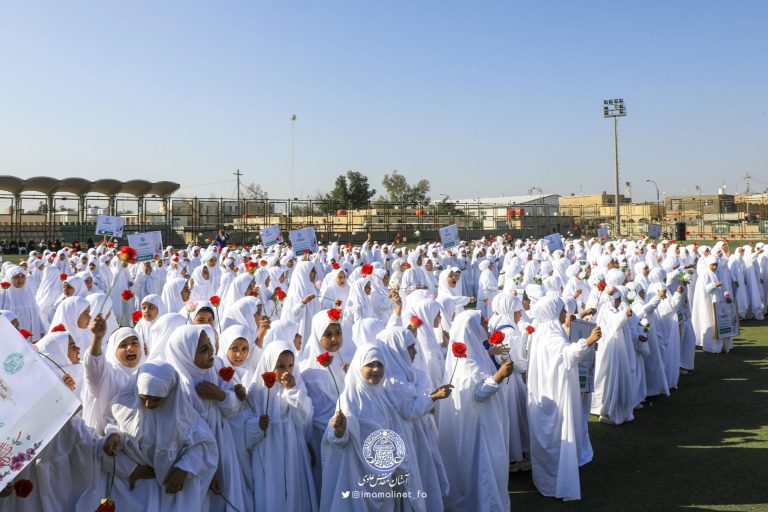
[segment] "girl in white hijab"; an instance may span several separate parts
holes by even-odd
[[[360,321],[367,318],[376,318],[371,302],[370,295],[372,289],[372,285],[370,280],[366,278],[360,278],[351,285],[351,290],[345,308],[345,319],[349,324]]]
[[[297,353],[301,350],[302,345],[298,330],[299,328],[297,323],[291,320],[286,320],[280,319],[272,322],[263,342],[263,348],[266,349],[266,346],[271,342],[275,340],[289,340]]]
[[[413,315],[421,321],[422,325],[413,330],[418,341],[418,350],[423,354],[430,386],[434,389],[441,385],[444,380],[445,355],[441,345],[442,340],[438,340],[435,335],[434,326],[439,325],[440,307],[435,300],[425,299],[409,306]],[[410,324],[411,317],[404,319],[405,323]]]
[[[491,268],[492,263],[486,259],[479,263],[478,268],[480,272],[478,288],[478,299],[483,316],[487,317],[491,317],[491,304],[494,298],[498,293],[498,281]]]
[[[568,500],[580,500],[579,467],[581,430],[581,412],[578,361],[587,354],[588,350],[600,337],[600,331],[596,327],[588,339],[570,343],[562,325],[566,314],[562,300],[556,297],[546,296],[537,302],[535,315],[538,322],[531,346],[528,379],[529,400],[528,405],[531,436],[531,459],[534,483],[541,494]]]
[[[102,341],[106,328],[106,322],[101,318],[95,319],[93,342],[85,354],[83,364],[85,371],[84,407],[83,416],[87,424],[96,430],[99,435],[103,435],[105,424],[105,414],[112,401],[135,373],[144,360],[144,351],[137,334],[133,329],[126,327],[119,328],[110,335],[104,356],[102,357]]]
[[[388,372],[383,386],[389,399],[404,420],[411,422],[414,447],[418,450],[416,456],[422,481],[426,495],[425,504],[427,510],[443,510],[443,497],[448,495],[449,488],[448,479],[437,443],[438,432],[433,413],[436,401],[450,396],[452,385],[442,385],[433,391],[430,387],[425,373],[414,365],[418,350],[416,340],[409,330],[401,327],[389,327],[379,333],[377,341],[384,346],[385,367]]]
[[[387,372],[383,347],[374,345],[363,345],[358,349],[346,375],[344,388],[339,399],[339,411],[329,422],[322,441],[323,474],[320,510],[379,511],[394,511],[401,500],[389,497],[369,497],[365,499],[345,500],[343,492],[357,488],[357,482],[371,474],[373,482],[382,477],[387,484],[386,489],[399,493],[410,492],[410,498],[403,498],[405,509],[417,511],[426,511],[425,501],[418,495],[418,491],[424,489],[410,425],[404,421],[387,396],[384,387]],[[363,451],[363,444],[382,429],[394,432],[403,441],[403,447],[392,455],[398,458],[387,465],[370,466]]]
[[[81,350],[89,346],[91,341],[91,334],[88,329],[88,325],[90,321],[90,304],[84,297],[76,296],[68,297],[62,302],[52,318],[52,322],[49,328],[50,333],[59,325],[63,325],[67,331]]]
[[[78,276],[70,276],[61,282],[62,292],[56,300],[51,308],[47,313],[47,320],[51,322],[60,304],[66,299],[70,297],[84,297],[87,295],[85,285],[83,279]]]
[[[111,495],[118,511],[141,511],[160,510],[173,512],[208,511],[208,489],[217,467],[218,455],[216,441],[210,429],[195,410],[183,389],[177,372],[167,363],[144,363],[117,396],[108,413],[104,447],[105,454],[115,456],[117,471]],[[103,488],[94,486],[93,492],[82,497],[77,510],[88,510],[103,497]],[[101,466],[111,472],[113,462],[105,457]]]
[[[322,309],[318,299],[316,300],[317,289],[314,283],[316,275],[313,262],[307,261],[300,261],[296,267],[291,278],[285,302],[282,309],[281,318],[292,320],[298,323],[303,344],[308,339],[311,329],[312,319],[316,313]]]
[[[151,294],[145,296],[140,302],[140,310],[142,314],[140,320],[136,323],[134,328],[137,332],[142,345],[149,354],[152,351],[150,331],[154,323],[166,313],[165,305],[160,296],[156,294]]]
[[[176,313],[181,312],[185,307],[185,302],[190,298],[190,291],[187,285],[187,279],[182,277],[176,277],[168,280],[163,288],[162,294],[161,296],[166,307],[166,311]]]
[[[311,427],[313,412],[312,403],[300,374],[295,366],[296,358],[293,344],[280,340],[273,340],[265,349],[255,371],[255,376],[248,389],[249,418],[246,424],[246,446],[252,450],[250,465],[254,487],[252,495],[256,512],[288,511],[311,512],[318,509],[309,454],[306,444],[306,433]],[[276,381],[271,389],[267,388],[261,376],[267,372],[276,372]]]
[[[166,349],[166,356],[169,362],[179,373],[180,386],[183,392],[188,395],[194,408],[204,420],[213,433],[219,448],[218,470],[210,489],[215,495],[222,494],[239,510],[244,510],[248,499],[243,479],[243,471],[239,461],[236,444],[233,439],[229,418],[234,418],[240,412],[245,395],[242,391],[238,396],[234,388],[235,381],[225,381],[218,371],[225,365],[215,357],[212,343],[213,331],[209,326],[190,325],[178,328],[171,336]],[[226,511],[227,503],[219,496],[211,496],[211,511]]]
[[[11,284],[7,290],[3,290],[4,300],[3,308],[13,311],[19,323],[19,328],[29,330],[32,334],[30,342],[38,341],[45,334],[46,326],[42,320],[41,313],[35,299],[35,295],[28,286],[26,273],[22,267],[16,266],[11,266],[6,271],[2,280]]]
[[[202,265],[194,270],[190,279],[191,291],[191,299],[198,301],[209,300],[215,293],[216,289],[212,280],[210,268],[206,265]]]
[[[168,313],[154,323],[150,331],[150,343],[153,347],[147,360],[154,362],[167,362],[166,352],[168,341],[175,330],[182,326],[187,324],[187,320],[186,316],[179,313]]]
[[[252,276],[248,272],[238,275],[233,281],[226,292],[221,298],[222,299],[220,308],[222,317],[226,316],[230,308],[234,306],[238,300],[244,297],[251,296],[254,289],[254,281]]]
[[[505,362],[498,371],[483,346],[483,341],[489,337],[481,323],[481,313],[477,311],[465,311],[456,317],[451,330],[451,342],[464,343],[466,356],[462,358],[456,357],[452,345],[449,349],[445,367],[445,375],[453,375],[452,384],[454,388],[450,398],[439,402],[439,423],[438,442],[450,485],[449,495],[444,501],[447,510],[510,510],[510,504],[508,491],[509,457],[508,405],[503,390],[503,380],[513,372],[512,362]]]

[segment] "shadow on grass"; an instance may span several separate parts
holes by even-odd
[[[696,351],[696,370],[694,374],[681,376],[678,390],[670,396],[653,399],[650,406],[636,412],[634,422],[618,426],[590,422],[590,434],[595,454],[593,462],[581,469],[582,501],[567,503],[540,496],[533,485],[529,472],[509,475],[512,510],[519,511],[611,511],[644,510],[654,511],[697,510],[768,510],[768,423],[768,322],[745,324],[732,353],[717,355]]]

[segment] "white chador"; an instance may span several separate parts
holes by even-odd
[[[612,297],[614,304],[605,304],[598,313],[597,324],[602,329],[603,335],[596,355],[595,378],[595,388],[592,398],[592,413],[606,419],[608,423],[618,424],[633,420],[634,398],[636,388],[633,381],[633,370],[635,361],[633,339],[635,330],[628,322],[631,316],[631,310],[621,305],[621,292],[617,289]]]
[[[699,266],[699,275],[695,287],[692,320],[697,345],[703,346],[704,351],[715,353],[723,351],[723,340],[719,339],[715,331],[714,304],[719,300],[723,300],[723,294],[720,282],[715,272],[710,266],[718,264],[718,259],[714,256],[708,256],[703,265]]]
[[[581,410],[578,363],[587,353],[589,347],[585,339],[570,344],[559,319],[564,312],[563,302],[559,298],[548,296],[540,300],[535,307],[538,323],[531,345],[528,379],[528,393],[529,426],[531,434],[531,459],[534,483],[541,494],[568,500],[580,500],[579,463],[579,441],[582,437],[581,428]]]

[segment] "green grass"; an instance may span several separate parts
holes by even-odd
[[[590,421],[590,435],[595,454],[593,462],[580,469],[582,501],[568,503],[540,496],[533,485],[530,473],[511,473],[509,485],[512,507],[516,511],[621,511],[634,510],[657,511],[768,511],[768,353],[768,322],[746,322],[732,353],[719,355],[696,352],[695,374],[681,376],[678,390],[669,397],[653,399],[652,405],[636,412],[634,422],[616,427]]]

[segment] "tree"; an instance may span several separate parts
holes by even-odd
[[[262,189],[260,185],[253,183],[243,187],[243,199],[260,199],[258,200],[268,199],[268,194]]]
[[[375,195],[376,189],[370,189],[367,177],[358,171],[349,170],[345,175],[339,175],[336,179],[333,190],[326,194],[318,194],[315,199],[327,202],[320,207],[321,211],[328,213],[340,209],[358,209],[367,207],[371,198]]]
[[[407,179],[396,170],[389,174],[384,176],[382,183],[388,194],[388,201],[397,204],[402,204],[406,206],[421,206],[430,204],[429,192],[431,187],[429,180],[423,179],[412,186],[408,184]]]

